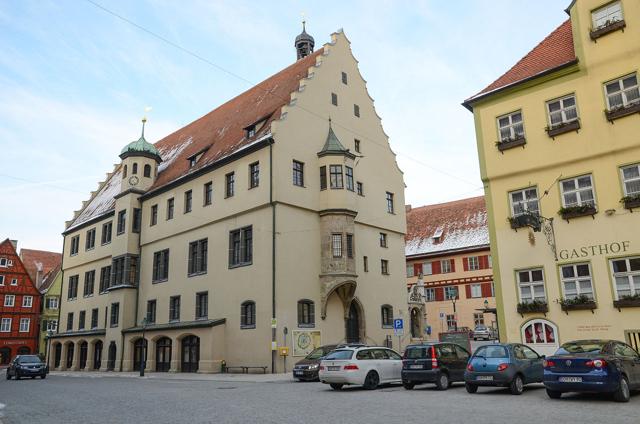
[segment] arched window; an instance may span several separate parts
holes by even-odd
[[[555,344],[557,339],[555,326],[546,320],[533,320],[523,327],[523,341],[527,344]]]
[[[123,178],[124,180],[127,176],[127,166],[125,163],[123,170]]]
[[[250,329],[255,328],[256,324],[256,307],[255,302],[251,301],[246,301],[241,304],[241,329]]]
[[[138,166],[138,164],[137,163],[133,163],[132,170],[132,174],[135,175],[137,174]]]
[[[298,327],[315,327],[315,306],[313,301],[307,299],[303,299],[298,301],[297,311],[298,317]]]
[[[144,167],[144,177],[150,178],[151,176],[151,166],[149,164],[145,164]]]
[[[386,304],[381,306],[381,319],[382,327],[385,328],[393,328],[393,307],[390,305]]]

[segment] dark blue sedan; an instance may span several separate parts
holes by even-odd
[[[563,344],[555,354],[544,361],[544,383],[548,396],[554,399],[560,398],[562,393],[569,392],[611,393],[617,402],[628,402],[630,398],[630,390],[640,389],[640,355],[631,347],[623,342],[608,340],[580,340]]]
[[[466,390],[470,393],[476,393],[479,386],[499,386],[508,387],[513,395],[521,395],[525,384],[542,382],[543,374],[543,358],[531,348],[521,344],[494,344],[479,347],[469,360],[464,377]]]

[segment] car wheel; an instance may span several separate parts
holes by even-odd
[[[627,379],[625,376],[622,376],[618,389],[614,393],[613,397],[616,402],[629,402],[630,398],[630,391]]]
[[[415,383],[403,382],[403,387],[407,390],[411,390],[415,387]]]
[[[330,387],[334,390],[338,391],[342,389],[343,388],[343,384],[337,383],[330,383]]]
[[[40,376],[42,378],[40,379],[45,379],[46,378],[46,374],[44,374]]]
[[[378,373],[374,371],[370,371],[365,378],[365,381],[363,387],[367,390],[372,390],[377,388],[379,384],[379,377]]]
[[[445,373],[441,373],[436,381],[436,386],[438,390],[446,390],[450,385],[449,376]]]
[[[15,378],[16,380],[20,380],[21,378],[21,376],[19,372],[17,371],[15,371]]]
[[[473,384],[467,383],[465,383],[465,387],[467,392],[471,394],[476,393],[478,390],[478,386]]]
[[[6,379],[9,380],[11,379],[11,376],[7,368],[6,373]]]
[[[524,384],[521,376],[517,374],[511,382],[509,387],[511,394],[516,395],[521,395],[523,392],[524,388]]]
[[[554,399],[560,399],[562,395],[562,392],[546,389],[546,392],[549,398]]]

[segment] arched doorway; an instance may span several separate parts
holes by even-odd
[[[197,372],[199,363],[199,337],[193,335],[185,337],[182,341],[182,349],[181,372]]]
[[[170,368],[171,362],[171,355],[172,341],[167,337],[163,337],[156,342],[156,372],[168,372]]]
[[[73,365],[74,349],[75,345],[72,343],[68,343],[67,347],[66,366],[67,369],[71,369]]]
[[[9,364],[9,363],[11,359],[11,349],[7,347],[3,347],[5,348],[0,348],[0,364],[4,365]]]
[[[62,348],[62,344],[58,342],[55,346],[54,351],[54,368],[59,368],[61,363]]]
[[[557,326],[549,321],[542,319],[535,319],[527,322],[521,327],[522,339],[523,343],[534,349],[539,355],[553,355],[559,346],[558,337],[558,331]]]
[[[350,305],[349,310],[348,317],[346,321],[346,343],[360,343],[360,313],[355,301],[352,301]]]
[[[100,370],[102,358],[103,342],[99,340],[95,343],[94,349],[93,364],[93,369],[96,370]]]
[[[147,355],[147,343],[146,339],[139,338],[135,341],[134,346],[133,354],[134,356],[133,361],[133,365],[134,371],[140,371],[143,357],[146,363]]]
[[[111,341],[108,349],[108,353],[107,370],[110,371],[114,371],[115,369],[116,355],[117,349],[115,341]]]
[[[79,348],[80,349],[79,354],[79,369],[83,371],[86,367],[88,352],[88,344],[85,340],[84,342],[80,343]]]
[[[422,327],[421,323],[420,310],[419,308],[411,308],[410,318],[411,338],[422,338]]]
[[[17,355],[26,355],[30,354],[30,348],[25,346],[21,346],[17,351]]]

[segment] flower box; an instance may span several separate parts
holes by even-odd
[[[634,208],[640,208],[640,195],[635,195],[637,196],[627,196],[621,199],[621,203],[623,203],[626,210],[627,209],[631,210]]]
[[[548,136],[553,138],[559,135],[569,132],[573,131],[577,131],[581,128],[580,121],[576,119],[576,120],[566,123],[561,124],[551,127],[547,127],[546,130]]]
[[[558,213],[563,219],[568,220],[574,218],[586,216],[592,216],[596,214],[597,210],[594,205],[586,205],[576,206],[561,208]]]
[[[513,217],[509,217],[508,220],[510,224],[511,228],[516,230],[519,228],[528,227],[532,227],[535,231],[539,231],[540,227],[540,217],[536,214],[528,213],[527,213]]]
[[[569,311],[582,310],[590,310],[593,314],[593,310],[597,308],[597,304],[596,301],[585,296],[581,296],[573,299],[561,299],[560,301],[561,309],[567,313]]]
[[[594,41],[603,36],[609,33],[619,30],[623,30],[626,26],[625,20],[618,20],[620,21],[615,21],[606,25],[590,31],[590,38]]]
[[[539,301],[535,301],[533,302],[528,302],[518,303],[517,308],[517,312],[521,315],[529,313],[541,313],[546,314],[548,311],[548,303]]]
[[[526,138],[522,137],[523,138],[512,139],[496,142],[496,146],[502,153],[505,149],[506,150],[520,146],[524,146],[526,143]]]
[[[605,114],[608,121],[612,122],[617,119],[633,114],[640,113],[640,102],[626,106],[622,106],[611,110],[605,110]]]
[[[614,300],[613,304],[617,309],[623,308],[636,307],[640,307],[640,297],[635,297],[637,298],[623,298],[619,300]]]

